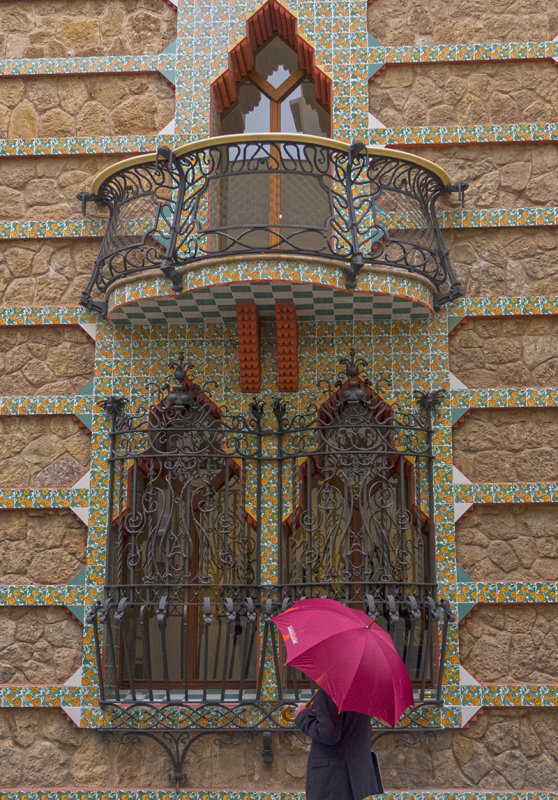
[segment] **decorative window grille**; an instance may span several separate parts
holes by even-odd
[[[345,371],[336,383],[319,382],[320,403],[292,413],[280,397],[267,406],[255,398],[245,414],[232,414],[212,403],[209,386],[202,390],[188,375],[194,368],[181,355],[175,367],[175,386],[164,386],[145,408],[128,409],[124,398],[108,398],[104,406],[111,419],[110,492],[107,574],[104,602],[93,607],[88,619],[94,626],[102,706],[121,708],[120,724],[129,723],[138,708],[189,708],[191,727],[206,725],[202,717],[209,707],[222,727],[279,727],[281,705],[296,701],[304,679],[283,667],[282,646],[271,618],[297,598],[324,595],[365,610],[390,632],[416,686],[417,702],[425,702],[428,688],[440,699],[448,612],[436,597],[432,481],[432,409],[439,393],[419,396],[419,409],[410,413],[387,403],[360,373],[366,363],[352,352],[343,362]],[[263,498],[276,512],[276,530],[261,531]],[[278,581],[260,567],[272,552]],[[437,621],[444,617],[444,637],[438,653]]]

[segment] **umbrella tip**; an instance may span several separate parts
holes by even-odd
[[[375,617],[374,617],[367,626],[367,629],[371,628],[371,626],[375,623],[376,619]]]

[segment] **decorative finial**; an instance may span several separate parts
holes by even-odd
[[[360,377],[361,368],[368,366],[368,362],[362,358],[355,358],[356,353],[352,347],[348,358],[340,358],[339,361],[345,368],[344,372],[348,379],[348,384],[346,387],[341,379],[336,384],[341,390],[341,400],[345,402],[360,402],[366,399],[367,394],[366,387],[370,385],[369,379]]]
[[[194,364],[190,362],[185,363],[185,355],[183,350],[178,353],[178,361],[173,361],[169,362],[169,367],[174,370],[174,376],[175,385],[169,392],[165,401],[167,405],[171,405],[175,407],[188,407],[192,404],[194,397],[192,390],[186,391],[183,387],[184,382],[187,380],[189,371],[194,370]],[[169,388],[169,383],[166,387]]]

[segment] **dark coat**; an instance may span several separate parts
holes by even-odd
[[[301,711],[296,718],[296,725],[312,739],[308,763],[306,786],[306,800],[361,800],[380,791],[373,770],[370,748],[371,733],[370,726],[370,719],[367,715],[350,711],[339,713],[335,704],[326,692],[320,689],[312,701],[310,707]]]

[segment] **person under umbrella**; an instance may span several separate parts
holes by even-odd
[[[306,800],[359,800],[382,792],[381,780],[370,750],[370,718],[365,714],[351,711],[339,712],[334,702],[324,690],[320,688],[309,704],[299,704],[295,710],[295,723],[299,729],[310,737],[312,741],[308,761],[306,784]]]
[[[307,800],[359,800],[382,791],[377,763],[370,751],[370,715],[394,727],[406,708],[413,704],[413,691],[407,670],[396,651],[391,637],[361,610],[351,608],[328,598],[300,599],[273,619],[280,631],[286,646],[288,664],[299,669],[318,684],[320,689],[307,707],[301,703],[296,709],[295,724],[312,739],[307,775]]]

